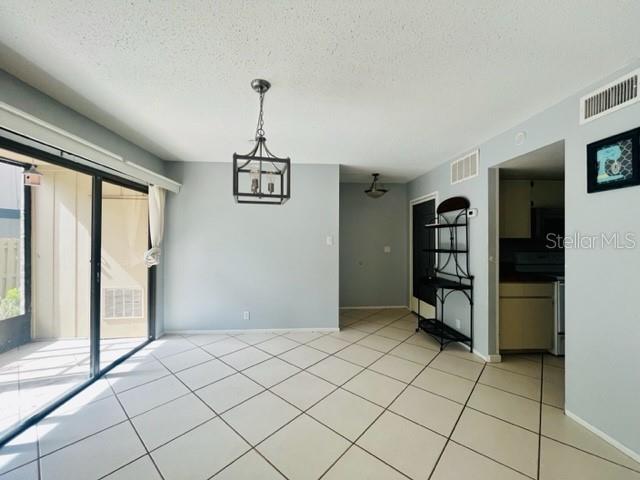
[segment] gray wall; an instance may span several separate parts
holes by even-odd
[[[408,304],[408,218],[407,189],[405,184],[388,184],[389,192],[379,199],[371,199],[363,193],[370,184],[348,183],[341,183],[340,188],[340,307],[361,306],[403,306]],[[384,246],[391,246],[391,253],[384,253]]]
[[[338,324],[338,292],[339,170],[337,165],[292,165],[292,198],[283,206],[235,204],[232,195],[232,171],[230,163],[177,163],[168,163],[168,175],[184,184],[180,195],[170,195],[167,203],[164,268],[165,327],[167,331],[178,330],[306,328],[336,328]],[[250,321],[242,320],[242,311],[250,311]],[[326,236],[333,236],[333,246],[327,245]]]
[[[77,136],[119,155],[126,159],[160,174],[165,174],[165,162],[159,158],[112,132],[104,127],[71,109],[45,94],[14,77],[0,68],[0,101],[10,105]],[[158,289],[157,304],[156,333],[161,333],[163,328],[162,274],[160,270],[157,276]]]
[[[640,242],[634,250],[594,249],[566,250],[566,409],[640,455],[640,411],[637,406],[640,395],[640,347],[640,311],[638,305]],[[618,72],[479,146],[481,169],[478,177],[455,186],[449,184],[448,163],[411,182],[409,186],[409,199],[438,189],[441,200],[452,194],[466,195],[479,211],[479,216],[473,220],[471,234],[472,269],[476,277],[476,315],[477,349],[483,353],[494,353],[496,348],[494,322],[488,315],[488,199],[488,168],[532,150],[565,139],[565,208],[567,233],[596,234],[603,232],[633,232],[640,240],[640,186],[594,194],[586,194],[586,144],[640,126],[640,102],[585,125],[579,126],[579,96],[639,66],[638,62]],[[527,133],[525,144],[517,146],[513,138],[519,130]]]

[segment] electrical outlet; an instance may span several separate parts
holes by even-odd
[[[243,314],[243,320],[250,320],[250,312],[248,311],[244,311]]]
[[[459,330],[460,328],[461,330],[461,320],[459,319],[455,319],[456,328]]]

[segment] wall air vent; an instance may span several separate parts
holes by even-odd
[[[474,177],[478,175],[479,150],[476,150],[458,159],[451,162],[451,185],[456,184]]]
[[[580,100],[580,124],[584,124],[632,104],[638,102],[638,86],[640,74],[640,68],[584,96]]]
[[[143,289],[136,287],[131,288],[104,288],[104,319],[139,318],[143,317]]]

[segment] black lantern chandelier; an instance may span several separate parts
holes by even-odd
[[[234,152],[233,159],[233,194],[237,203],[261,204],[284,204],[290,197],[290,158],[278,158],[270,152],[266,145],[266,139],[264,135],[263,105],[265,94],[271,86],[268,81],[261,79],[256,79],[251,82],[252,87],[259,95],[259,114],[255,136],[256,146],[248,153],[242,156]]]

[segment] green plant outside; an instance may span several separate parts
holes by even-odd
[[[13,288],[8,290],[5,297],[0,300],[0,320],[1,320],[17,316],[21,314],[21,305],[20,292],[18,288]]]

